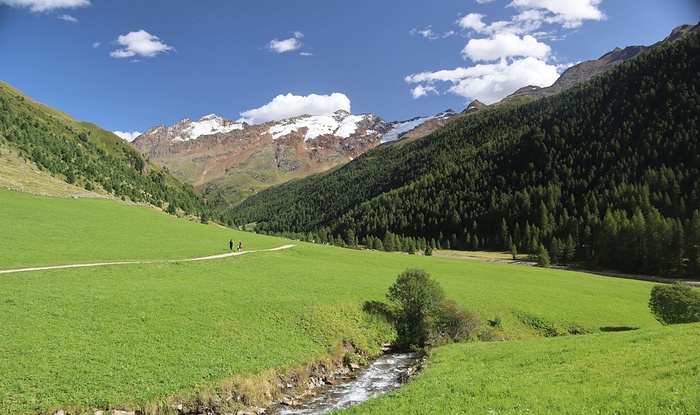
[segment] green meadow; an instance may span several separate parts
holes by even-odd
[[[700,364],[697,359],[700,325],[661,327],[647,308],[652,283],[606,278],[582,273],[489,262],[343,249],[251,234],[175,218],[148,208],[105,199],[49,198],[0,189],[0,269],[99,262],[176,260],[227,253],[229,239],[243,240],[246,253],[213,260],[186,262],[155,262],[0,274],[0,375],[0,414],[54,413],[59,408],[78,414],[111,407],[152,411],[179,397],[205,396],[228,385],[266,373],[305,364],[330,356],[345,341],[369,353],[378,353],[378,344],[394,336],[387,324],[361,311],[365,300],[385,301],[387,289],[406,268],[423,268],[444,287],[446,294],[485,319],[498,323],[497,336],[508,341],[455,344],[434,349],[426,370],[404,388],[349,410],[353,413],[692,413],[700,412]],[[263,250],[290,244],[295,247],[277,251]]]

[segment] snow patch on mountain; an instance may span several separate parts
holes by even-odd
[[[244,128],[243,123],[235,122],[224,119],[214,114],[210,114],[201,118],[195,122],[185,119],[172,128],[176,135],[172,141],[182,141],[193,140],[202,135],[209,135],[229,132],[235,130],[240,130]],[[182,128],[177,128],[179,126]]]
[[[417,117],[410,120],[390,123],[391,129],[382,136],[381,143],[396,141],[404,134],[416,128],[429,121],[436,119],[448,118],[455,114],[450,111],[446,111],[433,116],[423,117]]]
[[[331,114],[327,114],[315,116],[307,115],[291,118],[280,121],[268,130],[274,140],[296,131],[306,129],[305,140],[310,140],[323,135],[334,135],[341,138],[348,138],[357,132],[358,124],[370,118],[370,115],[352,115],[342,109]]]

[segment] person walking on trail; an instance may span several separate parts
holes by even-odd
[[[233,245],[234,243],[232,239],[229,242],[230,251],[233,251]]]
[[[243,241],[239,240],[238,247],[238,249],[237,249],[239,252],[242,251],[242,242]]]

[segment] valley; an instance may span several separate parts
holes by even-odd
[[[700,412],[699,322],[668,324],[649,305],[655,287],[685,287],[691,302],[700,289],[667,283],[700,279],[700,62],[700,32],[687,24],[653,47],[627,47],[571,68],[553,89],[524,87],[502,103],[486,106],[475,100],[463,113],[451,111],[390,123],[373,114],[353,115],[346,111],[250,125],[211,115],[149,130],[130,144],[106,130],[34,101],[5,82],[0,82],[0,342],[0,413],[9,415],[266,414],[333,380],[334,371],[350,372],[379,356],[388,346],[406,344],[425,353],[424,370],[399,389],[345,410],[347,414],[521,413],[584,413],[693,414]],[[420,307],[421,325],[408,323],[392,293],[401,274],[427,274],[443,296],[436,305]],[[654,281],[598,275],[575,268],[650,276]],[[400,343],[413,330],[426,329],[421,343]],[[234,241],[242,241],[243,251],[233,251]],[[688,315],[700,314],[691,304]]]

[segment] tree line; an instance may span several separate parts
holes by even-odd
[[[696,277],[700,275],[700,76],[700,33],[671,44],[661,45],[580,86],[551,97],[527,102],[502,104],[460,118],[421,140],[380,147],[338,169],[263,191],[230,210],[226,216],[235,223],[255,223],[258,231],[350,245],[366,244],[404,250],[422,246],[498,250],[536,254],[544,249],[554,263],[584,262],[627,272]]]

